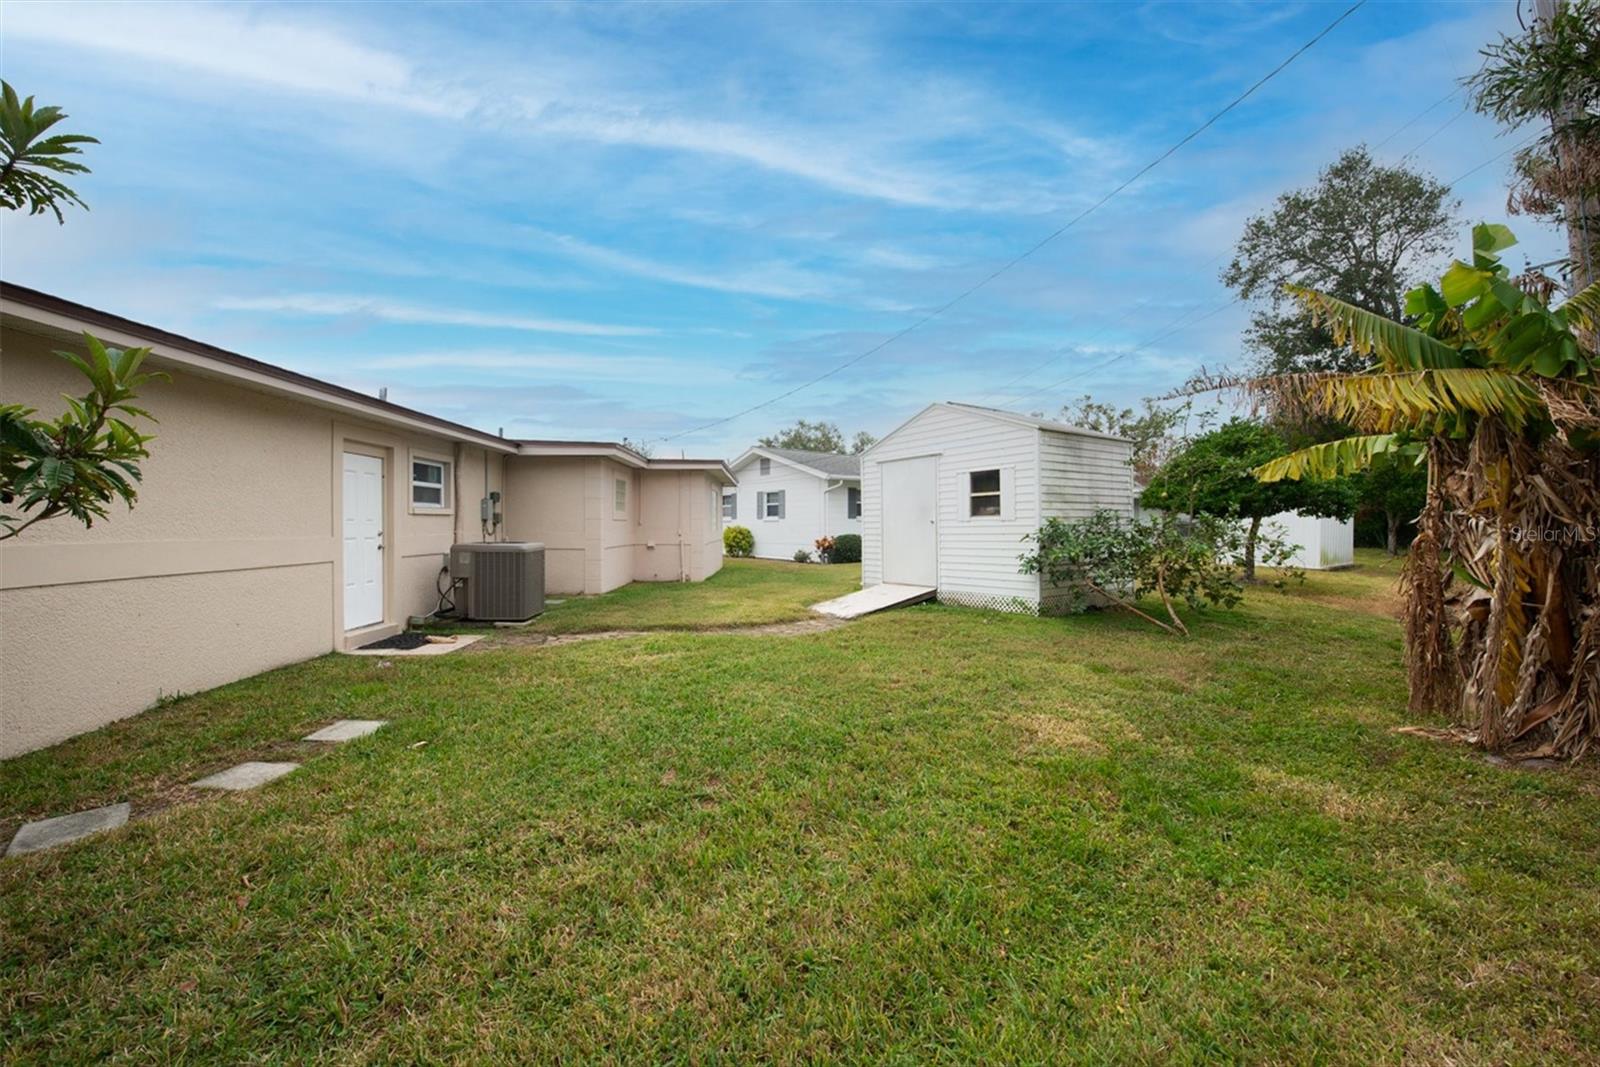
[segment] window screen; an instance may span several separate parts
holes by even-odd
[[[770,475],[771,471],[771,462],[770,458],[761,458],[759,462],[760,475]]]
[[[861,515],[861,490],[857,488],[848,488],[847,493],[847,519],[858,519]]]

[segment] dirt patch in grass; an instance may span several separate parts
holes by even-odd
[[[1394,814],[1394,806],[1384,797],[1354,795],[1333,782],[1292,774],[1273,767],[1254,765],[1249,768],[1250,777],[1261,787],[1309,805],[1331,817],[1343,820],[1361,818],[1382,818]]]
[[[1140,739],[1140,734],[1132,725],[1113,716],[1070,717],[1047,714],[1017,714],[1009,717],[1009,721],[1021,729],[1028,747],[1050,749],[1069,749],[1098,754],[1107,751],[1108,745]]]

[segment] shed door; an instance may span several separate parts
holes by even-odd
[[[932,587],[937,585],[936,458],[931,456],[885,462],[880,465],[882,487],[883,577],[885,582]]]
[[[382,458],[347,452],[343,454],[343,585],[345,630],[352,630],[384,621],[382,545],[384,500]]]

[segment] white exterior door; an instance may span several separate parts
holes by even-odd
[[[383,459],[346,451],[343,455],[343,570],[344,626],[347,631],[382,622],[384,615],[383,547],[384,481]]]
[[[883,578],[885,582],[932,587],[937,585],[938,570],[937,561],[936,458],[930,456],[885,462],[880,465],[883,539]]]

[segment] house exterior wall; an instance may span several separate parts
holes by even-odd
[[[149,385],[140,401],[158,420],[136,508],[112,507],[110,517],[88,529],[65,517],[38,524],[0,546],[0,758],[31,750],[141,711],[164,696],[199,690],[339,648],[347,639],[342,626],[342,452],[351,449],[385,458],[384,623],[362,633],[379,637],[436,606],[435,580],[464,511],[413,513],[410,507],[410,456],[414,450],[461,465],[475,457],[481,478],[482,453],[467,448],[459,461],[454,442],[346,418],[342,413],[166,367],[173,379]],[[83,392],[82,377],[51,351],[71,345],[8,325],[0,342],[0,390],[6,398],[52,413],[61,409],[60,394]],[[79,658],[84,647],[95,648],[96,670],[83,670]],[[490,460],[491,480],[499,484],[500,457]],[[471,493],[469,511],[475,528],[477,493]]]
[[[845,480],[842,484],[837,481],[826,483],[834,487],[826,490],[824,510],[825,518],[822,531],[828,536],[833,537],[842,534],[859,534],[863,531],[860,517],[850,518],[848,514],[848,489],[852,487],[859,488],[859,480]]]
[[[815,541],[826,533],[824,503],[825,480],[778,460],[771,460],[770,474],[760,473],[760,458],[754,458],[734,472],[737,479],[737,517],[731,522],[750,528],[754,538],[754,557],[773,559],[792,559],[797,550],[814,551]],[[758,494],[776,491],[785,492],[785,513],[783,519],[766,519],[757,515]]]
[[[523,456],[509,459],[506,530],[511,539],[543,542],[546,546],[546,588],[549,595],[596,595],[635,581],[702,580],[720,569],[722,560],[719,482],[703,471],[640,470],[606,458]],[[620,479],[627,485],[625,507],[619,512],[615,506],[615,482]]]
[[[1023,552],[1022,536],[1039,527],[1038,430],[946,407],[935,406],[910,419],[863,456],[863,585],[880,584],[883,579],[882,463],[920,456],[937,456],[936,482],[938,597],[947,602],[1030,611],[1039,608],[1038,578],[1018,573],[1017,557]],[[1001,469],[1002,515],[973,517],[968,514],[968,476],[972,470]]]
[[[510,457],[506,463],[505,527],[511,539],[544,543],[546,593],[555,596],[582,595],[586,590],[591,483],[598,475],[596,458],[574,457]]]

